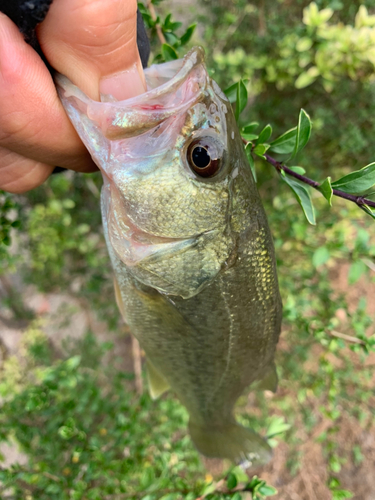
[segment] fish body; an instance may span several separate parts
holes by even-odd
[[[149,91],[140,96],[119,103],[109,96],[102,96],[103,103],[92,101],[64,77],[59,76],[57,82],[61,99],[74,125],[102,172],[104,180],[101,203],[104,231],[116,279],[116,296],[121,312],[146,354],[151,396],[156,397],[170,387],[190,413],[189,431],[198,450],[208,456],[238,460],[245,457],[254,463],[266,462],[270,457],[270,447],[260,436],[236,423],[232,412],[236,401],[250,383],[264,379],[266,387],[275,390],[277,381],[273,358],[279,335],[282,309],[278,286],[273,244],[265,213],[248,163],[230,104],[218,86],[207,74],[202,48],[194,48],[184,59],[150,67],[145,73]]]

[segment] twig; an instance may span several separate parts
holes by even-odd
[[[295,178],[304,183],[320,191],[320,183],[298,173],[287,167],[273,158],[266,153],[264,156],[267,162],[276,168],[279,172],[282,170],[290,176]],[[334,195],[353,202],[357,204],[360,207],[367,206],[375,208],[375,202],[365,198],[358,196],[346,193],[340,190],[332,189]]]
[[[349,342],[358,344],[362,345],[366,345],[366,344],[363,340],[356,337],[351,336],[343,333],[332,330],[328,332],[331,336],[339,338],[345,340]]]
[[[60,478],[48,472],[43,472],[43,475],[48,478],[56,482],[60,482],[61,480]]]
[[[155,26],[157,34],[158,37],[161,44],[165,44],[166,40],[161,27],[159,23],[156,23]],[[147,7],[154,22],[155,21],[157,20],[157,17],[154,6],[151,1],[152,0],[148,0],[147,3]]]
[[[299,174],[281,163],[269,155],[265,153],[263,158],[270,164],[279,172],[283,171],[289,175],[310,186],[320,192],[320,183],[300,174]],[[333,195],[337,196],[355,203],[361,208],[365,206],[371,207],[375,208],[375,201],[370,200],[363,197],[350,194],[337,189],[332,188]],[[248,143],[247,139],[241,138],[245,145],[249,144]]]
[[[132,348],[133,362],[133,366],[135,378],[135,382],[136,392],[141,395],[143,391],[142,374],[141,351],[138,340],[132,335]]]
[[[371,260],[366,258],[363,258],[361,259],[364,264],[370,269],[375,272],[375,265]]]

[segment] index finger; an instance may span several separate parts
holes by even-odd
[[[5,14],[0,14],[0,145],[27,158],[50,165],[57,165],[81,171],[92,171],[96,169],[92,161],[70,122],[58,97],[54,83],[48,70],[38,54],[26,43],[13,22]]]

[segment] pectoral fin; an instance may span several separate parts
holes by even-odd
[[[125,311],[119,286],[117,281],[115,277],[114,278],[114,287],[116,303],[121,314],[126,324],[126,318]]]
[[[161,374],[156,369],[148,359],[147,362],[147,372],[149,387],[149,391],[151,398],[155,400],[170,388],[169,384]]]
[[[278,377],[275,364],[273,362],[267,369],[264,373],[264,375],[261,380],[257,383],[257,389],[262,390],[267,390],[271,391],[275,393],[277,391],[278,383]]]

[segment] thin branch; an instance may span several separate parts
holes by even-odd
[[[300,174],[299,174],[281,163],[269,155],[264,153],[265,160],[275,168],[279,172],[283,171],[290,176],[295,178],[304,183],[320,191],[320,183]],[[344,192],[340,190],[331,188],[334,195],[353,202],[357,204],[360,207],[366,206],[375,208],[375,201],[370,200],[363,197],[350,194]],[[248,142],[243,139],[243,141],[246,145]]]
[[[328,332],[331,336],[345,340],[351,343],[354,343],[362,345],[366,345],[366,344],[363,340],[356,337],[351,336],[343,333],[332,330]]]
[[[61,480],[60,478],[46,471],[42,473],[44,474],[43,475],[48,478],[56,482],[60,482]]]
[[[375,272],[375,265],[371,260],[366,258],[363,258],[361,259],[364,264],[370,269],[374,272]]]
[[[161,27],[159,23],[156,23],[155,26],[157,34],[158,37],[161,44],[165,44],[166,40]],[[157,20],[157,17],[154,6],[151,0],[147,0],[147,7],[154,22]]]

